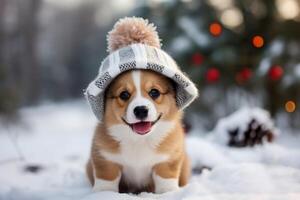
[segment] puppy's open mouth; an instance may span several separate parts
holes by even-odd
[[[152,128],[160,119],[162,115],[161,113],[156,120],[152,122],[148,121],[142,121],[135,123],[129,124],[131,123],[128,123],[122,116],[122,119],[124,122],[125,123],[129,126],[130,126],[132,130],[138,134],[143,135],[144,135],[150,132]]]

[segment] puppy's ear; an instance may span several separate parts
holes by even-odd
[[[114,96],[113,95],[113,91],[112,93],[113,86],[115,83],[117,79],[116,77],[113,81],[112,79],[112,81],[107,87],[105,91],[104,96],[105,100],[107,100],[107,98],[113,98]]]
[[[176,85],[175,81],[169,78],[168,77],[169,82],[168,80],[169,84],[168,85],[168,89],[171,93],[172,92],[173,95],[174,93],[174,98],[176,98],[176,91],[177,93]]]

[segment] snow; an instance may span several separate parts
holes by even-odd
[[[178,25],[187,35],[192,41],[200,47],[204,47],[208,46],[209,42],[209,40],[208,36],[204,33],[200,31],[196,28],[198,26],[190,18],[186,17],[182,17],[177,21]]]
[[[257,74],[258,72],[258,75],[262,76],[266,74],[268,73],[266,72],[268,72],[270,68],[272,63],[272,59],[268,57],[266,57],[262,59],[259,64],[258,70]]]
[[[170,46],[170,52],[176,55],[179,54],[186,52],[190,49],[191,43],[191,42],[187,37],[181,36],[177,36],[179,37],[174,38],[171,43]]]
[[[199,130],[193,130],[186,142],[188,152],[191,158],[193,168],[200,168],[205,167],[212,168],[212,170],[204,169],[201,174],[194,174],[189,184],[179,190],[163,194],[142,193],[138,195],[108,192],[93,193],[85,175],[84,168],[89,152],[92,135],[96,121],[85,102],[78,101],[55,104],[47,104],[36,107],[21,109],[21,115],[24,120],[19,126],[2,123],[0,129],[0,199],[23,200],[52,199],[57,200],[82,199],[86,200],[105,199],[154,199],[215,200],[219,199],[226,200],[244,200],[257,199],[268,200],[272,199],[285,200],[300,199],[300,135],[291,135],[287,133],[280,134],[274,143],[252,148],[231,148],[199,133]],[[25,167],[29,165],[37,165],[42,168],[36,173],[25,171]],[[21,155],[16,151],[16,145],[20,149]]]
[[[269,52],[272,57],[276,57],[282,54],[284,50],[284,41],[280,39],[278,39],[274,40],[270,45],[269,48]]]
[[[294,74],[296,75],[296,78],[300,78],[300,63],[299,63],[295,66],[294,70]]]

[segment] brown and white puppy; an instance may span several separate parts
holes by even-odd
[[[184,134],[181,121],[182,113],[176,106],[175,97],[175,91],[172,81],[165,77],[157,73],[147,70],[132,70],[121,74],[111,83],[106,93],[105,110],[103,121],[97,126],[93,140],[90,159],[87,165],[87,174],[93,186],[93,191],[108,191],[130,192],[137,193],[143,191],[162,193],[175,190],[187,183],[190,171],[189,162],[185,151],[184,142]]]

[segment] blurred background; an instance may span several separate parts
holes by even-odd
[[[69,101],[75,99],[83,99],[83,91],[96,75],[101,62],[107,55],[106,48],[106,34],[120,17],[129,16],[138,16],[147,18],[156,25],[163,44],[162,48],[177,60],[182,69],[190,76],[197,85],[200,91],[200,96],[187,111],[187,121],[193,121],[204,130],[211,130],[218,119],[227,115],[244,106],[258,106],[269,110],[279,127],[297,130],[300,126],[300,0],[158,0],[112,0],[108,1],[100,0],[0,0],[0,115],[4,118],[15,119],[20,108],[28,106],[34,106],[44,102],[52,102]]]
[[[173,195],[161,197],[165,199],[201,198],[224,199],[232,195],[232,199],[237,199],[237,195],[244,195],[239,199],[253,199],[253,194],[257,193],[257,200],[263,196],[275,199],[300,199],[300,36],[300,0],[44,0],[0,0],[0,176],[0,199],[18,200],[81,199],[81,197],[92,195],[91,199],[136,199],[114,193],[93,195],[85,174],[85,165],[88,159],[96,120],[83,96],[84,90],[96,76],[101,62],[107,55],[106,35],[118,19],[127,16],[135,16],[147,18],[156,25],[163,44],[162,48],[170,54],[197,85],[201,96],[186,110],[184,119],[186,130],[190,133],[186,140],[186,148],[192,163],[194,182]],[[256,107],[268,110],[275,123],[275,127],[267,112]],[[149,200],[151,194],[141,194]],[[152,199],[160,199],[156,195]]]

